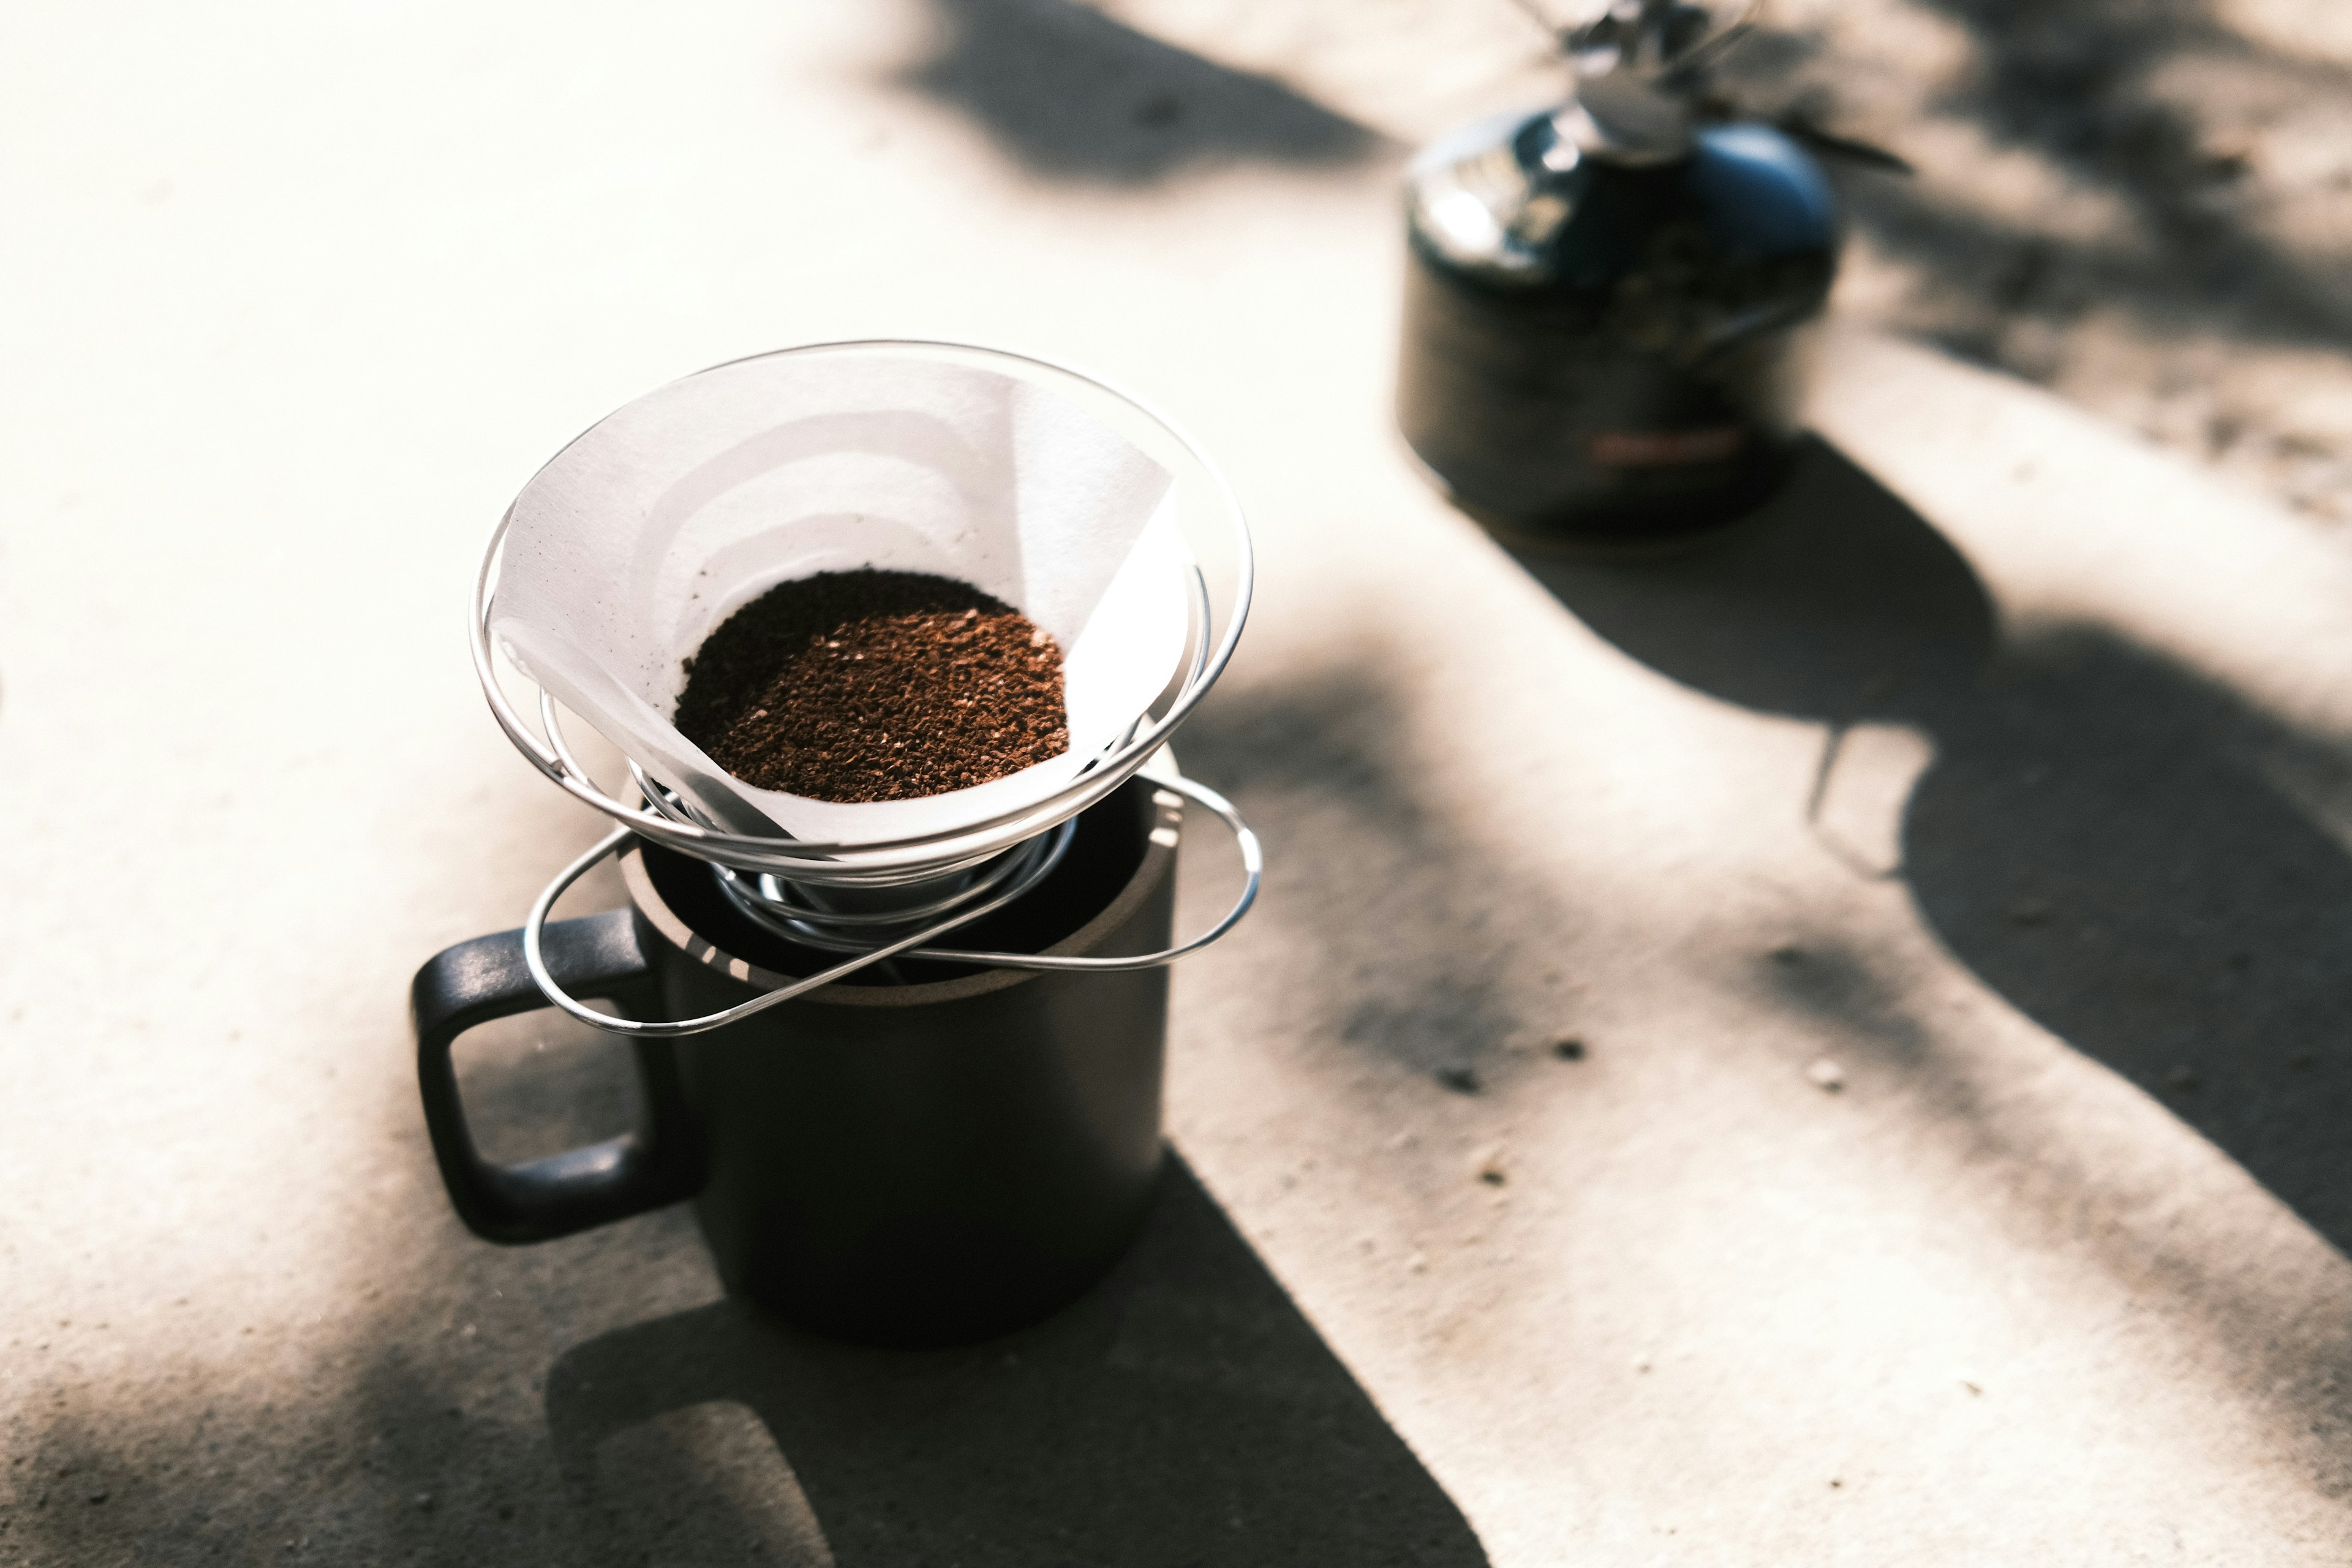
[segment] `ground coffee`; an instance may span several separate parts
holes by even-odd
[[[962,583],[930,574],[870,570],[824,574],[782,584],[741,607],[712,631],[685,667],[688,678],[673,720],[678,730],[737,778],[760,787],[831,802],[857,803],[917,798],[982,784],[1060,754],[1069,749],[1061,651],[1049,636],[1013,608]]]

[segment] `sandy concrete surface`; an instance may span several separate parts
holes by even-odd
[[[648,15],[632,6],[12,7],[0,21],[0,1563],[2342,1563],[2352,1546],[2352,1168],[2343,919],[2352,901],[2352,563],[2327,532],[2031,387],[1853,330],[1826,344],[1815,450],[1768,516],[1716,549],[1647,569],[1512,560],[1420,486],[1386,422],[1403,141],[1348,102],[1344,83],[1421,80],[1433,116],[1519,92],[1518,66],[1452,69],[1483,42],[1328,51],[1281,71],[1251,54],[1296,44],[1035,0],[842,2]],[[973,1351],[898,1356],[807,1341],[729,1305],[682,1211],[527,1249],[478,1244],[450,1215],[424,1144],[403,1007],[409,974],[442,945],[514,923],[547,875],[599,828],[509,752],[474,690],[459,620],[472,556],[521,479],[582,426],[661,379],[765,346],[875,332],[992,340],[1072,360],[1149,392],[1224,459],[1258,529],[1265,579],[1244,658],[1183,738],[1185,763],[1252,815],[1274,860],[1263,910],[1176,980],[1170,1180],[1152,1228],[1112,1281],[1051,1323]],[[559,1148],[625,1121],[611,1050],[526,1020],[470,1043],[466,1084],[499,1153]],[[1233,872],[1195,850],[1183,901],[1195,921],[1222,907]]]
[[[1855,220],[1841,289],[1841,310],[2045,385],[2200,462],[2228,471],[2325,527],[2352,516],[2352,12],[2336,0],[1763,0],[1745,41],[1723,56],[1711,89],[1732,110],[1868,142],[1910,161],[1908,178],[1837,164]],[[1544,33],[1504,0],[1104,0],[1105,8],[1162,38],[1276,76],[1382,134],[1416,142],[1462,119],[1465,105],[1557,90],[1559,71]],[[1560,23],[1593,13],[1599,0],[1519,0]]]

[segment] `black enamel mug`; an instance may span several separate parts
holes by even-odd
[[[453,1205],[471,1231],[501,1244],[547,1240],[689,1198],[729,1290],[816,1331],[872,1342],[942,1344],[981,1339],[1038,1318],[1082,1291],[1117,1259],[1141,1225],[1159,1168],[1168,971],[1023,973],[902,957],[892,981],[866,969],[739,1022],[678,1040],[634,1039],[645,1110],[635,1132],[523,1164],[493,1165],[475,1148],[461,1103],[451,1048],[467,1028],[549,1005],[527,970],[520,930],[457,943],[422,967],[411,992],[421,1087],[431,1142]],[[543,953],[559,985],[641,1018],[698,1016],[746,1001],[838,962],[751,923],[725,898],[710,864],[642,842],[622,862],[633,908],[546,926]],[[959,941],[987,950],[1108,957],[1157,952],[1170,944],[1181,800],[1139,776],[1080,816],[1068,854],[1037,888],[959,933]]]

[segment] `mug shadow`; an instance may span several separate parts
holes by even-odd
[[[1466,1568],[1487,1561],[1467,1523],[1172,1151],[1144,1235],[1108,1279],[1050,1321],[969,1349],[879,1352],[813,1338],[729,1300],[606,1334],[563,1352],[546,1380],[546,1415],[567,1490],[608,1562],[772,1561],[837,1564],[1244,1564],[1315,1562]]]
[[[2352,858],[2273,782],[2290,773],[2342,795],[2345,760],[2109,628],[2076,625],[2021,641],[1999,637],[1992,604],[1965,557],[1915,511],[1832,447],[1812,442],[1788,489],[1757,516],[1702,551],[1658,564],[1604,564],[1520,552],[1520,563],[1595,631],[1662,673],[1733,703],[1828,724],[1822,782],[1856,725],[1905,726],[1927,737],[1935,755],[1903,806],[1898,865],[1857,873],[1899,877],[1945,945],[1994,990],[2063,1040],[2143,1088],[2239,1163],[2340,1250],[2352,1248],[2352,1057],[2339,1044],[2352,982],[2339,934],[2352,908]],[[1761,979],[1789,1005],[1837,1017],[1867,1039],[1879,1016],[1867,989],[1824,984],[1802,964],[1766,963]]]

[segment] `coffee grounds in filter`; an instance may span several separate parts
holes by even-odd
[[[865,803],[924,797],[989,782],[1066,752],[1069,745],[1061,651],[1050,637],[1013,608],[967,584],[930,574],[866,569],[819,574],[782,584],[740,608],[712,631],[685,666],[687,679],[673,719],[679,731],[738,779],[758,787],[834,803]]]

